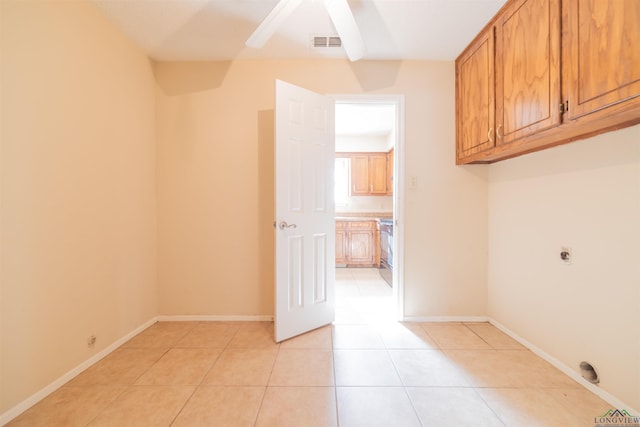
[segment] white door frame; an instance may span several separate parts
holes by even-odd
[[[331,94],[337,104],[394,104],[396,108],[396,139],[394,143],[394,169],[393,192],[394,228],[393,251],[394,256],[393,277],[393,295],[396,302],[396,318],[400,321],[404,320],[404,244],[405,236],[404,207],[405,193],[404,195],[405,170],[404,141],[405,133],[404,124],[405,120],[404,103],[404,95],[368,94]]]

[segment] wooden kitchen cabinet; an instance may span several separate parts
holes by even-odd
[[[339,155],[349,157],[351,164],[351,196],[374,195],[387,195],[387,153],[339,153]]]
[[[640,36],[640,2],[635,0],[509,0],[492,20],[456,60],[456,160],[458,164],[492,162],[557,145],[640,122],[640,50],[636,47]]]
[[[351,193],[353,195],[368,195],[370,190],[370,177],[369,156],[366,154],[361,154],[359,155],[353,155],[350,157],[351,161],[351,186],[352,184]]]
[[[376,261],[377,247],[379,243],[377,237],[376,221],[366,221],[336,220],[336,264],[344,264],[350,266],[376,266]]]
[[[335,230],[336,228],[335,235],[336,233],[335,242],[335,264],[347,264],[347,258],[346,256],[347,252],[347,240],[346,221],[336,221]]]
[[[564,70],[563,79],[568,110],[567,115],[569,119],[576,119],[586,115],[603,116],[610,114],[610,109],[636,111],[635,115],[640,115],[637,111],[640,101],[640,0],[564,0],[565,13],[564,58]]]
[[[386,182],[387,191],[386,194],[389,195],[393,195],[394,168],[394,150],[393,148],[387,153]]]
[[[494,147],[493,131],[495,119],[495,80],[494,76],[495,52],[495,27],[491,26],[478,36],[456,61],[456,105],[457,127],[457,157],[459,161],[465,159]]]
[[[387,157],[386,153],[376,153],[369,155],[370,179],[370,195],[387,195]]]
[[[347,249],[348,251],[347,264],[352,265],[375,265],[375,247],[376,221],[348,221],[347,240]]]
[[[508,144],[544,129],[556,126],[560,123],[560,0],[519,0],[510,2],[509,7],[505,8],[496,23],[496,83],[495,128],[494,135],[496,146]]]
[[[456,61],[457,115],[458,136],[457,147],[457,163],[465,163],[465,159],[476,159],[479,154],[505,145],[543,129],[558,125],[560,121],[560,11],[559,0],[518,0],[509,2],[495,19],[474,41]]]

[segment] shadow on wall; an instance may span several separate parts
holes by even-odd
[[[576,141],[536,152],[501,161],[490,165],[490,182],[513,181],[538,178],[544,176],[561,175],[578,171],[595,170],[637,163],[640,159],[640,125],[634,125],[617,131],[605,133],[580,141]]]
[[[274,166],[275,158],[274,123],[275,115],[274,110],[260,110],[258,114],[258,212],[259,275],[260,279],[259,291],[260,293],[259,300],[268,300],[273,303],[274,298],[275,252],[274,254],[275,240],[273,223],[275,214],[275,173]],[[272,305],[271,309],[273,314],[275,309]]]
[[[370,41],[374,41],[378,50],[386,52],[393,56],[397,56],[398,48],[385,22],[377,8],[373,2],[361,0],[351,0],[350,5],[358,22],[361,31],[365,40]],[[392,87],[396,84],[398,72],[402,62],[398,61],[366,60],[349,63],[351,68],[361,87],[365,91],[373,91]],[[362,19],[358,20],[359,16],[366,16],[366,20]]]
[[[197,92],[219,88],[223,82],[231,65],[232,61],[214,61],[210,62],[157,62],[153,63],[153,70],[156,81],[166,95],[171,96]]]
[[[398,73],[403,61],[373,61],[365,60],[363,61],[351,62],[350,66],[354,75],[358,81],[363,91],[368,92],[393,87],[396,83]]]

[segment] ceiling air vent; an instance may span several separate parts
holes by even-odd
[[[336,36],[313,36],[313,47],[316,48],[337,47],[341,47],[342,45],[340,37]]]

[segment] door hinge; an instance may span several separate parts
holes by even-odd
[[[569,102],[568,100],[563,103],[559,104],[561,114],[569,111]]]

